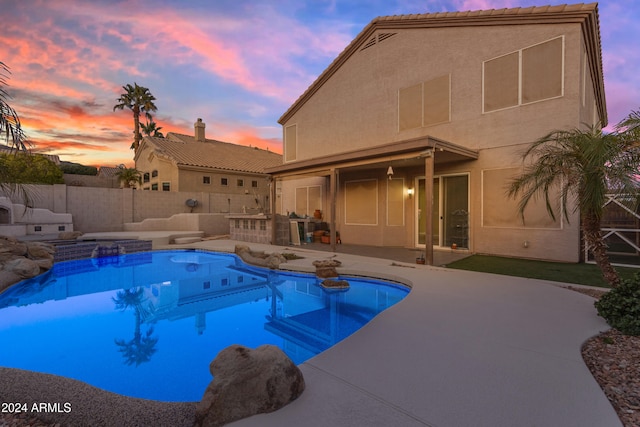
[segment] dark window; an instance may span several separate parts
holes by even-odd
[[[210,281],[205,281],[203,284],[203,289],[210,289],[211,286]]]
[[[159,184],[155,183],[151,185],[151,190],[153,191],[157,191],[158,189],[158,185]]]
[[[168,182],[163,182],[162,185],[162,191],[170,191],[171,187],[170,189],[170,183]]]
[[[150,179],[150,175],[147,171],[147,173],[144,173],[143,178],[143,182],[147,183],[147,181],[148,183]]]
[[[152,171],[151,175],[152,177],[156,177],[158,176],[158,172],[159,171],[156,170]]]
[[[252,188],[257,188],[258,186],[258,182],[257,180],[253,180],[252,183]]]
[[[237,186],[239,187],[243,187],[244,185],[244,180],[242,179],[237,179]]]
[[[211,184],[211,177],[209,176],[203,176],[203,184]]]
[[[227,186],[228,184],[228,179],[226,178],[221,178],[221,185],[223,186]]]

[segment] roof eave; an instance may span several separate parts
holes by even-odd
[[[602,67],[602,60],[597,8],[597,3],[583,4],[545,7],[539,8],[519,8],[483,11],[434,14],[379,17],[372,20],[289,108],[278,120],[279,124],[284,125],[332,76],[377,30],[382,30],[468,26],[516,25],[536,23],[582,23],[583,33],[595,84],[594,90],[599,113],[605,127],[607,118]]]

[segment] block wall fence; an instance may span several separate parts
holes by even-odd
[[[179,213],[259,213],[254,195],[234,195],[199,192],[169,192],[136,190],[124,188],[107,188],[70,186],[63,184],[53,185],[31,185],[27,186],[31,196],[32,207],[48,209],[55,213],[71,213],[73,218],[74,230],[85,232],[114,231],[123,231],[123,223],[139,222],[148,218],[167,218]],[[192,208],[186,205],[187,199],[194,199],[198,201],[197,207]],[[21,199],[13,197],[14,203],[23,203]]]

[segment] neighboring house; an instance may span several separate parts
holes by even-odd
[[[607,124],[597,4],[571,5],[381,17],[372,20],[278,121],[283,126],[284,164],[268,170],[281,188],[273,199],[276,211],[310,214],[317,208],[344,243],[425,249],[428,260],[436,249],[466,249],[470,252],[576,262],[580,255],[579,217],[575,214],[552,221],[540,203],[527,209],[524,224],[517,212],[518,201],[505,197],[510,180],[522,172],[522,150],[531,142],[554,130]]]
[[[282,155],[258,148],[234,144],[205,138],[205,123],[200,118],[194,125],[194,137],[170,132],[163,138],[145,136],[135,156],[136,169],[141,172],[143,178],[142,189],[156,191],[190,191],[227,194],[232,195],[251,195],[265,204],[269,194],[269,176],[263,172],[267,168],[282,164]]]

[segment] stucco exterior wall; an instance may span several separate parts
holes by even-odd
[[[530,141],[551,130],[579,125],[579,109],[582,44],[579,24],[559,25],[525,25],[501,27],[440,28],[404,30],[372,47],[354,54],[283,126],[297,124],[297,160],[302,160],[429,135],[474,149],[481,149]],[[565,56],[564,97],[482,114],[482,62],[550,39],[564,35]],[[446,74],[451,74],[451,122],[398,132],[398,90]]]
[[[519,168],[522,164],[521,154],[529,143],[554,130],[578,128],[598,121],[592,78],[579,23],[550,24],[378,30],[395,34],[349,57],[313,95],[283,123],[283,133],[290,126],[296,125],[296,162],[429,136],[478,151],[478,160],[455,163],[438,163],[438,151],[435,152],[435,175],[469,174],[469,248],[471,252],[577,262],[580,254],[579,218],[573,213],[570,218],[561,218],[552,226],[544,225],[542,220],[519,222],[517,211],[503,226],[483,223],[483,216],[515,202],[506,199],[507,181],[494,188],[483,186],[483,173],[502,168]],[[418,247],[416,235],[417,198],[404,197],[405,220],[403,225],[388,226],[387,221],[386,166],[340,174],[340,193],[336,205],[337,227],[343,242],[381,246]],[[563,91],[561,96],[490,112],[483,112],[483,62],[545,42],[562,36],[563,50]],[[399,90],[445,75],[450,75],[450,122],[399,130]],[[359,225],[347,224],[345,220],[345,181],[351,179],[377,179],[377,218],[375,224]],[[425,175],[424,167],[395,168],[394,178],[404,178],[405,189],[415,188],[417,178]],[[296,184],[284,183],[288,188]]]

